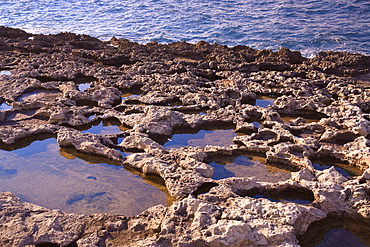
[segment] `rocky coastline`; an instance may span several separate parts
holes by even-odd
[[[60,147],[72,148],[83,154],[103,157],[139,171],[145,175],[153,175],[163,180],[169,194],[177,200],[170,206],[157,205],[135,216],[112,214],[79,215],[46,208],[22,201],[10,192],[0,193],[0,246],[61,246],[65,247],[116,246],[313,246],[321,231],[335,221],[335,226],[350,225],[358,226],[360,232],[370,228],[370,56],[338,52],[322,52],[310,59],[301,56],[299,52],[283,48],[278,51],[258,50],[243,46],[230,47],[202,42],[192,44],[181,42],[167,44],[149,43],[145,45],[114,38],[109,41],[102,41],[89,36],[66,33],[51,35],[30,34],[18,29],[0,27],[0,147],[4,150],[11,150],[42,136],[54,136]],[[215,168],[209,164],[214,157],[225,157],[252,154],[262,157],[267,164],[291,171],[291,178],[276,182],[266,182],[254,177],[230,177],[214,180]],[[233,129],[237,134],[230,145],[192,145],[175,148],[165,148],[164,143],[176,133],[217,128]],[[128,128],[123,133],[102,135],[80,132],[80,128],[99,121],[113,119]],[[345,176],[332,166],[325,169],[316,169],[315,164],[323,160],[346,167],[349,172]],[[264,97],[270,97],[274,102],[267,106],[260,106],[255,103]],[[295,197],[306,202],[301,204],[285,198]],[[131,152],[127,157],[122,157],[122,151]],[[30,99],[21,97],[31,93]]]

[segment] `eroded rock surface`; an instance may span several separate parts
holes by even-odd
[[[300,239],[312,223],[333,215],[369,224],[370,220],[370,79],[370,58],[364,55],[333,52],[323,52],[311,59],[303,58],[299,52],[283,48],[279,51],[257,50],[244,46],[228,47],[199,41],[196,45],[180,42],[164,45],[154,42],[144,45],[113,38],[107,43],[88,36],[68,33],[53,35],[35,35],[11,28],[0,27],[0,70],[9,72],[0,74],[0,149],[11,149],[45,136],[56,137],[61,147],[72,147],[78,152],[110,159],[148,174],[162,178],[169,192],[177,201],[168,207],[160,205],[152,207],[139,215],[130,217],[104,214],[86,215],[67,214],[56,210],[51,210],[22,201],[9,192],[0,194],[1,233],[0,240],[2,246],[84,246],[300,246]],[[209,161],[213,156],[231,156],[237,154],[254,154],[266,158],[266,163],[293,171],[290,179],[274,183],[263,182],[253,177],[232,177],[216,180],[212,178],[214,170]],[[177,148],[167,149],[162,146],[176,133],[187,133],[217,128],[235,129],[239,134],[233,138],[234,145],[187,145]],[[118,134],[98,134],[84,133],[80,130],[96,122],[113,119],[128,129]],[[343,174],[333,167],[318,169],[322,161],[342,164],[349,174]],[[267,107],[258,104],[265,97],[273,98]],[[123,157],[121,151],[131,152],[129,156]]]

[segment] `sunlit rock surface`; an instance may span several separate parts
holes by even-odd
[[[21,200],[9,191],[0,194],[1,246],[221,246],[310,246],[305,239],[314,238],[319,244],[321,235],[310,230],[317,224],[325,228],[333,219],[342,224],[353,222],[365,230],[370,224],[370,102],[370,58],[364,55],[333,52],[323,52],[311,59],[284,48],[277,52],[240,46],[231,48],[199,41],[196,45],[180,42],[164,45],[154,42],[143,45],[113,38],[107,43],[88,36],[68,33],[53,35],[36,35],[0,26],[0,145],[3,153],[29,145],[32,141],[55,138],[60,149],[70,149],[77,154],[105,159],[135,170],[143,176],[153,176],[162,181],[170,195],[177,200],[168,206],[156,205],[135,216],[115,214],[77,214],[48,209]],[[249,161],[239,163],[231,157],[259,157],[260,166],[271,167],[240,174],[243,166],[255,164]],[[216,178],[214,160],[220,157],[233,160],[233,168],[222,162],[227,175]],[[87,131],[100,122],[119,125],[119,131]],[[359,230],[351,232],[365,245],[369,245],[369,238]],[[1,167],[0,176],[13,176],[13,169]],[[270,173],[274,175],[274,181],[264,180]],[[285,171],[280,176],[276,171]]]

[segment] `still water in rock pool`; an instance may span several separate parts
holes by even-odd
[[[83,83],[79,85],[78,86],[79,91],[83,92],[87,89],[90,88],[90,83]]]
[[[238,135],[233,129],[217,129],[215,130],[199,130],[198,132],[194,133],[174,134],[171,139],[168,140],[163,146],[167,149],[174,148],[178,148],[188,146],[194,146],[192,147],[198,146],[203,147],[208,145],[221,146],[228,146],[233,144],[233,138]]]
[[[362,243],[361,239],[357,236],[353,234],[345,229],[341,228],[334,228],[329,231],[325,236],[322,242],[321,242],[313,247],[327,247],[331,246],[340,247],[349,247],[347,246],[356,247],[368,247],[370,243],[370,240],[368,236],[366,241],[366,239],[363,240],[368,242],[367,244]]]
[[[256,156],[236,156],[221,156],[217,157],[214,157],[210,163],[210,165],[214,167],[214,172],[213,179],[221,179],[229,177],[255,177],[264,182],[276,182],[286,180],[290,178],[290,172],[286,170],[278,168],[273,166],[267,165],[264,158]]]
[[[115,134],[119,134],[129,129],[121,124],[117,119],[117,121],[113,120],[109,119],[111,120],[104,120],[99,123],[100,124],[93,125],[86,129],[81,132],[85,133],[89,133],[102,135]]]
[[[266,108],[269,106],[273,105],[275,101],[275,98],[268,96],[258,96],[256,100],[256,101],[255,105],[258,106]]]
[[[0,106],[0,111],[3,111],[12,109],[12,106],[11,106],[4,102],[4,104],[3,102]]]
[[[345,164],[337,162],[331,162],[327,160],[322,160],[320,161],[316,161],[312,164],[315,169],[318,170],[322,171],[326,169],[328,169],[333,166],[337,172],[338,171],[341,174],[346,177],[355,176],[360,176],[362,173],[363,172],[359,169],[348,164]]]
[[[37,204],[52,209],[59,209],[68,213],[82,213],[86,214],[97,213],[118,213],[126,215],[135,215],[154,205],[162,204],[167,205],[172,202],[172,198],[166,194],[167,190],[163,184],[154,178],[144,179],[134,172],[130,172],[123,167],[117,165],[106,159],[79,154],[74,150],[60,148],[55,138],[51,138],[41,141],[35,141],[27,147],[11,151],[0,150],[0,184],[1,192],[10,191],[25,201]]]
[[[3,75],[11,75],[11,72],[9,71],[0,71],[0,76]]]

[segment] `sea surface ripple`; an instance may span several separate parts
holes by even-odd
[[[0,1],[0,25],[23,29],[32,33],[54,34],[61,32],[73,32],[81,34],[87,34],[107,41],[112,37],[124,38],[141,43],[145,43],[155,40],[161,43],[167,43],[177,41],[187,41],[191,43],[195,43],[201,40],[230,46],[245,45],[260,49],[269,49],[276,50],[283,46],[294,50],[298,50],[307,56],[311,56],[320,51],[334,50],[360,53],[370,55],[370,0],[278,0],[274,1],[266,0],[169,0],[138,0],[128,1],[106,0],[91,0],[87,1],[79,0],[41,0],[37,1],[21,0]]]

